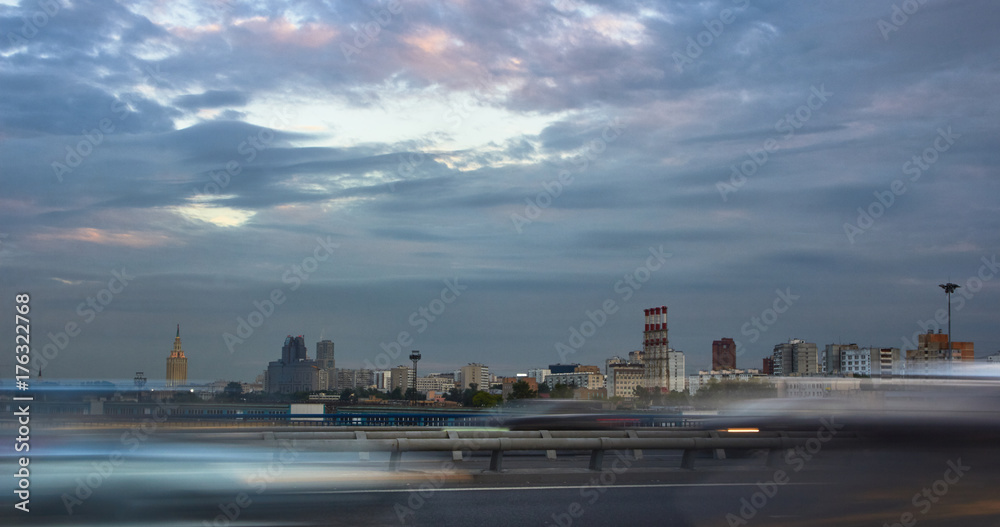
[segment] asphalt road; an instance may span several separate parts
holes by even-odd
[[[456,463],[448,453],[407,453],[398,472],[388,472],[385,454],[372,454],[370,461],[360,462],[356,453],[297,452],[226,444],[195,444],[149,441],[130,451],[119,441],[71,441],[68,449],[40,440],[32,464],[30,513],[16,510],[9,489],[0,512],[0,525],[244,525],[458,525],[537,526],[660,525],[726,526],[733,525],[824,526],[1000,525],[999,451],[985,446],[896,446],[883,444],[848,450],[791,451],[768,467],[762,453],[726,459],[698,458],[695,470],[680,469],[680,452],[646,452],[639,461],[622,452],[606,454],[601,472],[587,470],[588,456],[563,454],[551,461],[541,453],[505,455],[504,473],[488,473],[489,456],[480,454]]]

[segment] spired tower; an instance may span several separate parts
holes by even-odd
[[[181,339],[179,333],[179,323],[178,325],[174,345],[170,355],[167,360],[166,383],[167,387],[179,386],[185,384],[187,379],[187,360],[181,347]]]

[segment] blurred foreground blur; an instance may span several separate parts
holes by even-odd
[[[16,508],[20,452],[5,448],[2,462],[9,477],[0,522],[7,525],[602,525],[999,525],[1000,501],[995,475],[1000,467],[1000,391],[993,380],[936,380],[895,386],[887,382],[858,397],[731,401],[717,411],[615,413],[580,407],[511,409],[488,416],[492,427],[363,427],[251,423],[239,427],[213,420],[119,420],[115,422],[37,417],[32,422],[28,513]],[[17,427],[5,420],[4,428],[13,435]]]

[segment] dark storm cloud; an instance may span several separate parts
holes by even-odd
[[[184,95],[174,100],[173,105],[189,110],[205,108],[213,108],[235,106],[244,106],[247,102],[247,98],[246,94],[236,91],[209,90],[203,93]]]

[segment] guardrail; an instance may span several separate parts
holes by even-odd
[[[422,431],[386,432],[366,431],[344,432],[235,432],[226,434],[228,440],[241,440],[290,441],[293,447],[342,452],[359,452],[363,460],[367,459],[370,452],[390,452],[389,470],[397,471],[403,452],[452,452],[453,460],[462,460],[464,451],[489,451],[491,455],[489,471],[502,471],[504,452],[521,451],[546,451],[548,459],[555,459],[557,450],[590,451],[589,469],[596,471],[602,470],[604,452],[611,450],[626,450],[639,460],[642,456],[642,450],[683,450],[680,468],[693,470],[698,452],[713,451],[717,459],[725,459],[725,450],[768,450],[766,466],[775,466],[782,451],[804,445],[817,434],[776,432],[762,433],[731,433],[723,431],[657,431],[635,430],[609,431],[533,431],[514,432],[450,430],[446,431]]]

